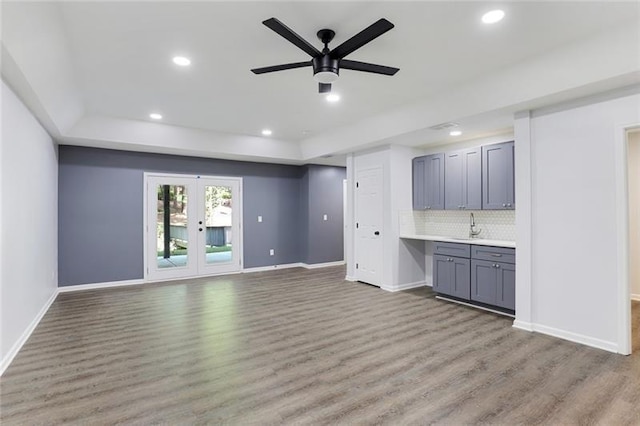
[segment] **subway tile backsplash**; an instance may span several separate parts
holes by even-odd
[[[405,235],[417,234],[424,235],[444,236],[462,238],[468,237],[470,220],[470,213],[474,212],[476,227],[482,230],[478,238],[485,239],[515,241],[515,210],[475,210],[471,211],[439,210],[425,210],[421,211],[407,210],[400,212],[399,218],[400,234]]]

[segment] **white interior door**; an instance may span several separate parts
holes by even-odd
[[[366,169],[356,171],[356,237],[355,246],[356,268],[356,280],[375,285],[380,286],[382,281],[383,246],[382,241],[383,184],[383,171],[381,167]]]
[[[151,281],[219,274],[240,271],[242,263],[242,248],[241,217],[242,213],[241,178],[212,178],[153,175],[147,175],[146,256],[147,260],[146,277]]]

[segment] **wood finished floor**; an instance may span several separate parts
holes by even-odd
[[[625,357],[542,335],[513,329],[508,318],[436,300],[428,287],[392,294],[364,284],[345,282],[343,267],[312,270],[294,269],[178,282],[60,294],[1,380],[0,424],[33,424],[367,424],[640,424],[640,353]],[[639,333],[640,309],[634,308],[635,336]]]

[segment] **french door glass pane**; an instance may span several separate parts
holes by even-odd
[[[187,187],[180,185],[157,185],[157,230],[156,234],[157,244],[157,264],[158,268],[168,268],[183,267],[187,265],[188,247],[188,228],[187,205]]]
[[[231,262],[232,258],[232,188],[228,186],[217,186],[207,185],[205,188],[205,202],[206,246],[206,263],[210,264]]]

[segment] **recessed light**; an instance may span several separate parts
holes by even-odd
[[[339,101],[340,100],[340,96],[337,94],[333,93],[326,95],[326,100],[329,102],[334,103]]]
[[[156,120],[160,120],[162,119],[162,115],[157,113],[152,113],[148,115],[150,118]]]
[[[482,22],[486,24],[491,24],[496,23],[503,19],[505,15],[505,11],[497,9],[499,10],[493,10],[486,13],[482,16]]]
[[[459,130],[453,130],[449,132],[450,136],[459,136],[463,133]]]
[[[263,134],[261,135],[268,136],[272,135],[272,131],[269,129],[263,129],[261,133]]]
[[[191,60],[185,57],[179,56],[177,56],[173,58],[173,62],[177,65],[182,66],[188,66],[191,64]]]

